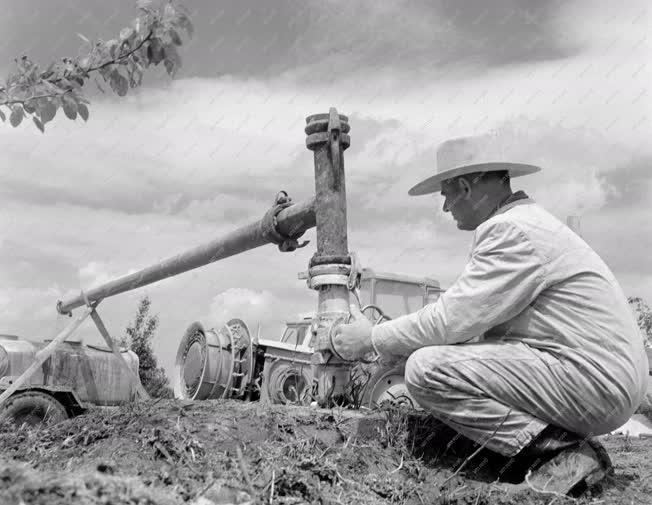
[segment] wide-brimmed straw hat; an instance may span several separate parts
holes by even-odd
[[[505,161],[508,155],[507,147],[499,135],[489,134],[483,136],[455,138],[442,143],[437,150],[437,156],[436,174],[424,180],[410,189],[408,193],[414,196],[427,194],[440,191],[442,181],[470,173],[498,171],[508,171],[510,178],[531,174],[539,171],[540,167],[529,164]]]

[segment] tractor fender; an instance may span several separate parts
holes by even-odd
[[[88,403],[81,401],[78,395],[73,389],[61,386],[40,385],[36,386],[27,384],[17,390],[7,401],[17,394],[28,391],[40,392],[54,397],[58,402],[62,404],[70,416],[79,415],[90,407]],[[17,377],[5,376],[0,379],[0,394],[9,387]],[[0,410],[3,408],[0,405]]]
[[[7,419],[19,425],[28,424],[26,425],[35,426],[43,424],[52,424],[60,422],[70,417],[70,413],[62,403],[49,392],[32,389],[24,389],[16,392],[8,398],[0,410],[0,419]]]

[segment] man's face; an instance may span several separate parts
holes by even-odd
[[[443,212],[450,212],[456,222],[458,229],[465,230],[474,230],[478,226],[476,213],[477,212],[469,193],[468,184],[461,183],[459,178],[444,180],[441,186],[441,196],[444,197]]]

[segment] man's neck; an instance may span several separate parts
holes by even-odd
[[[505,191],[491,196],[487,195],[487,200],[485,201],[483,206],[486,211],[482,213],[485,217],[480,221],[480,224],[486,221],[498,212],[499,209],[516,201],[529,198],[529,197],[525,192],[521,190],[514,192],[512,192],[510,188]]]
[[[487,194],[482,206],[482,212],[480,215],[484,216],[480,222],[483,222],[490,218],[501,207],[506,204],[513,195],[512,190],[506,187],[506,190],[495,193],[491,195]]]
[[[497,213],[501,208],[506,206],[516,201],[529,198],[529,197],[525,192],[521,190],[514,192],[510,190],[508,195],[505,195],[503,199],[499,203],[487,218],[488,219]]]

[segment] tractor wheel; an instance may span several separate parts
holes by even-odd
[[[56,399],[50,395],[39,391],[26,391],[11,396],[7,401],[5,406],[0,413],[0,419],[7,419],[12,421],[19,426],[25,424],[32,426],[43,424],[47,425],[57,423],[66,419],[69,417],[65,407]]]

